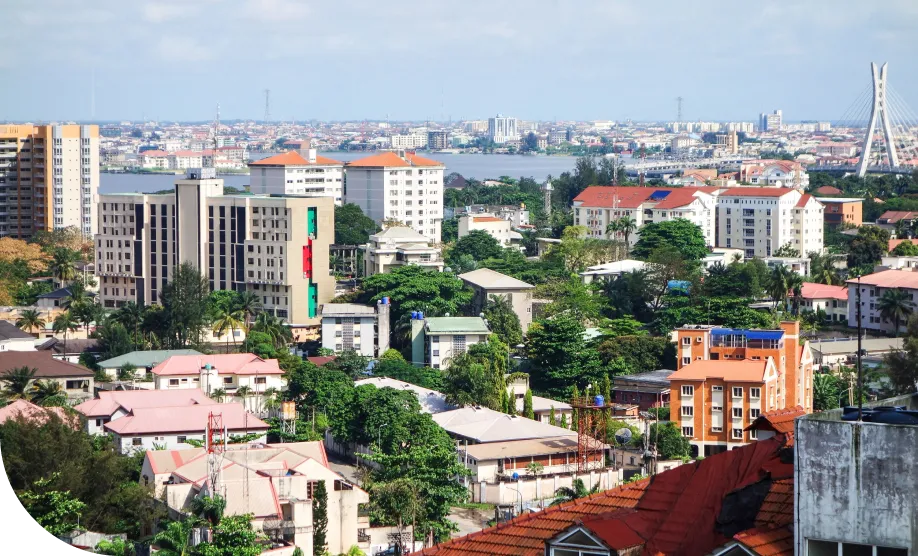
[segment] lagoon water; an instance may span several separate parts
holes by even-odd
[[[474,154],[444,154],[434,153],[421,155],[442,162],[446,165],[446,173],[457,172],[465,177],[482,180],[506,175],[514,178],[531,177],[540,182],[544,181],[548,175],[558,177],[562,172],[573,171],[577,158],[573,156],[538,156],[516,155]],[[150,192],[172,188],[177,176],[166,174],[116,174],[102,173],[100,177],[100,193]],[[356,152],[328,152],[321,155],[346,162],[366,156],[372,153]],[[241,188],[249,184],[249,175],[227,175],[223,177],[225,185]],[[252,160],[261,158],[270,154],[253,153]]]

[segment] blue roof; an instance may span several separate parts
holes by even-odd
[[[711,330],[711,334],[716,336],[735,335],[739,335],[746,336],[747,339],[760,340],[781,340],[784,336],[784,332],[781,330],[753,330],[743,329],[721,328],[716,328]]]
[[[671,192],[667,190],[659,190],[653,192],[650,196],[650,200],[661,200],[667,197]]]

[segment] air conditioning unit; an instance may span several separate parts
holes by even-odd
[[[702,343],[702,337],[696,337],[695,339],[695,343]]]

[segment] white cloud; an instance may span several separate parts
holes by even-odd
[[[156,52],[160,57],[166,61],[175,62],[200,62],[214,59],[215,51],[191,37],[168,35],[160,38]]]

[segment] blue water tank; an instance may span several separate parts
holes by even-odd
[[[411,314],[411,319],[414,320],[418,318],[418,312],[416,311],[412,311]]]
[[[389,305],[390,303],[390,298],[388,297],[383,297],[382,299],[382,303],[385,305]]]
[[[424,313],[419,311],[418,314],[418,318],[419,320],[423,320],[424,318]]]
[[[514,472],[512,475],[512,479],[514,480],[518,480],[520,476],[519,475],[517,472]]]
[[[596,406],[601,407],[605,405],[604,398],[604,396],[600,395],[596,395],[594,398],[594,402]]]

